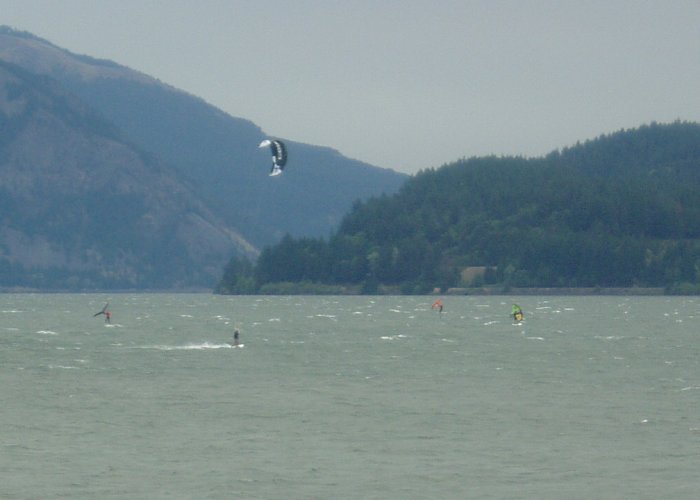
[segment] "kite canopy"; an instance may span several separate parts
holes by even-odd
[[[259,148],[269,147],[272,154],[272,167],[269,176],[276,176],[281,174],[287,162],[287,154],[285,145],[282,141],[271,139],[265,139],[259,144]]]

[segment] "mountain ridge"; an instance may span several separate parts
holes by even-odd
[[[16,66],[0,61],[0,128],[4,140],[0,144],[0,190],[2,194],[1,259],[6,269],[2,285],[41,286],[42,280],[29,277],[38,273],[63,277],[47,280],[59,286],[140,288],[152,283],[165,287],[188,283],[203,286],[218,274],[218,263],[226,259],[235,247],[243,255],[255,255],[256,249],[233,229],[227,227],[200,201],[191,188],[172,175],[167,165],[121,141],[117,130],[49,79],[38,77]],[[161,265],[179,270],[183,278],[163,279]],[[170,238],[183,250],[179,253],[167,251],[160,240]],[[200,245],[193,245],[188,233],[199,235]]]
[[[92,59],[73,54],[31,35],[15,36],[11,28],[0,32],[0,58],[55,79],[117,126],[128,140],[172,165],[196,184],[200,192],[221,216],[258,247],[274,243],[287,233],[302,236],[328,235],[356,200],[396,191],[409,176],[344,157],[333,149],[303,144],[284,138],[290,152],[288,168],[284,178],[271,180],[266,176],[269,158],[256,147],[267,134],[249,120],[231,116],[198,97],[122,66],[91,65]]]

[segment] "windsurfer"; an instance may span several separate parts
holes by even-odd
[[[520,306],[516,304],[512,304],[511,314],[512,316],[515,321],[521,321],[524,319],[524,315]]]
[[[104,315],[105,317],[105,322],[107,323],[111,323],[111,314],[108,310],[109,303],[107,303],[100,312],[94,314],[93,317],[96,317],[100,315]]]

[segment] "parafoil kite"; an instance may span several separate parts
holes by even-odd
[[[286,148],[283,142],[278,140],[265,139],[259,144],[259,148],[269,147],[272,154],[272,166],[269,176],[275,176],[280,175],[283,171],[287,161],[287,155]]]

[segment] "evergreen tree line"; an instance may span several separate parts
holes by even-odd
[[[354,285],[366,293],[375,293],[380,285],[394,286],[405,293],[423,293],[436,288],[493,285],[525,287],[615,287],[646,286],[695,291],[700,280],[700,125],[678,122],[668,125],[652,125],[613,134],[536,159],[487,157],[463,160],[435,169],[424,170],[407,181],[398,194],[356,203],[330,238],[283,238],[279,244],[264,249],[255,264],[235,259],[228,264],[218,289],[221,293],[269,293],[277,283],[313,283],[325,285]],[[467,281],[461,272],[468,267],[485,267],[485,272]]]

